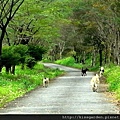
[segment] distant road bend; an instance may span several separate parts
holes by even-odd
[[[81,76],[80,70],[72,68],[54,64],[50,63],[44,63],[45,66],[54,68],[58,68],[67,71],[67,73],[63,76],[58,77],[54,80],[50,80],[50,84],[46,89],[41,86],[36,89],[17,99],[9,103],[5,108],[1,108],[0,110],[0,114],[117,114],[119,110],[119,109],[115,104],[110,102],[109,98],[106,97],[103,92],[92,92],[90,84],[90,80],[93,75],[93,73],[91,72],[87,72],[87,76]]]

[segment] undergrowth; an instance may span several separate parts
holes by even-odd
[[[104,74],[106,78],[107,82],[109,85],[109,91],[114,92],[115,93],[117,98],[120,99],[120,66],[117,66],[113,65],[111,66],[107,66],[105,69],[105,74]]]
[[[78,68],[82,68],[82,64],[79,64],[75,63],[75,61],[73,57],[69,57],[59,60],[55,61],[56,64],[59,64],[72,67]]]

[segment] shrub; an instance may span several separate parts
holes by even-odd
[[[8,47],[3,47],[2,54],[1,59],[2,57],[2,64],[6,66],[8,66],[11,65],[9,66],[13,65],[17,65],[19,63],[20,55],[19,53],[15,52],[14,53],[13,47],[6,46]]]
[[[21,55],[13,50],[13,46],[6,46],[4,47],[3,48],[1,57],[2,61],[2,66],[5,66],[6,68],[6,73],[12,72],[13,74],[15,70],[15,69],[15,65],[19,64],[20,56]],[[11,70],[11,67],[14,66],[13,69],[14,67],[14,69]]]
[[[13,47],[13,49],[14,53],[18,53],[20,56],[20,60],[18,60],[22,63],[25,63],[25,59],[28,54],[27,51],[28,53],[28,47],[25,45],[20,44]]]
[[[65,58],[61,60],[56,61],[55,63],[64,65],[69,66],[74,64],[75,62],[74,58],[72,57],[68,57],[66,58]]]
[[[28,68],[33,69],[33,68],[37,62],[36,63],[35,58],[31,57],[27,57],[29,58],[26,58],[26,65]]]
[[[38,45],[29,45],[28,48],[28,52],[31,57],[35,58],[36,61],[38,61],[42,60],[42,55],[45,51],[43,48]]]

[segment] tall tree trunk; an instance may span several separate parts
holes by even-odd
[[[11,74],[15,75],[15,66],[14,64],[11,68]]]
[[[111,47],[111,43],[110,45],[109,42],[106,48],[107,59],[107,63],[110,64],[111,60],[111,49],[112,51]]]
[[[21,69],[24,70],[24,68],[25,64],[23,63],[22,62]]]
[[[96,60],[96,53],[95,48],[92,53],[91,64],[91,66],[95,66]]]
[[[83,55],[83,60],[85,64],[86,56],[86,52],[84,50]]]
[[[117,31],[116,36],[116,62],[118,66],[120,62],[119,55],[119,31]]]
[[[108,49],[106,44],[105,48],[105,52],[104,59],[104,64],[108,63],[107,62],[108,54]]]
[[[10,72],[10,66],[5,66],[6,70],[6,74],[9,74]]]
[[[100,48],[99,52],[100,60],[100,66],[102,66],[102,50]]]
[[[1,32],[0,39],[0,73],[2,70],[2,65],[3,67],[2,62],[2,57],[1,59],[2,51],[2,42],[4,38],[6,30],[6,26],[5,28],[4,26]]]

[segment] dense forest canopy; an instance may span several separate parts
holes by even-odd
[[[27,46],[33,45],[34,46],[39,46],[41,50],[40,51],[41,55],[39,61],[43,58],[42,54],[44,54],[44,58],[54,61],[62,58],[68,56],[74,56],[76,63],[81,63],[79,62],[85,63],[86,59],[91,59],[91,66],[95,66],[98,62],[101,67],[104,63],[105,64],[113,63],[119,65],[120,63],[120,4],[120,0],[1,0],[0,3],[0,63],[1,69],[3,65],[2,62],[2,54],[4,46],[16,46],[20,44]]]

